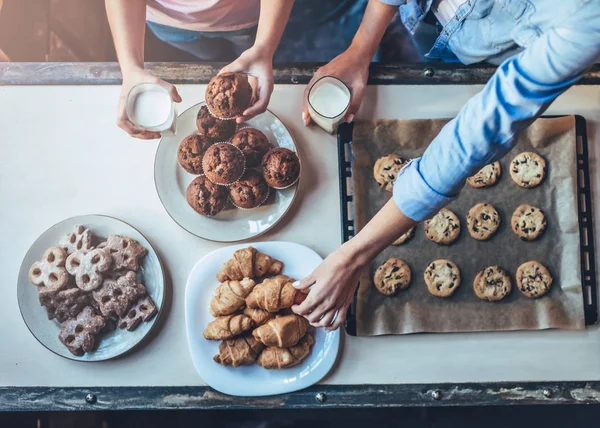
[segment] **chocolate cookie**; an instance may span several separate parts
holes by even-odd
[[[126,272],[128,273],[117,280],[105,280],[101,288],[92,293],[93,298],[97,303],[103,316],[115,315],[121,317],[125,314],[131,305],[133,303],[146,294],[146,290],[144,286],[136,281],[136,275],[133,271]]]
[[[244,174],[241,179],[237,181],[227,188],[231,202],[238,208],[247,209],[255,208],[263,204],[267,199],[269,195],[269,187],[261,174],[254,170],[247,170]]]
[[[440,259],[429,264],[424,272],[424,279],[428,289],[431,294],[438,297],[448,297],[452,295],[460,285],[461,281],[461,275],[458,266],[450,260]]]
[[[517,288],[526,296],[532,298],[540,297],[546,294],[552,285],[553,279],[547,268],[542,263],[535,261],[529,261],[519,266],[516,274]]]
[[[141,322],[146,322],[152,319],[158,311],[154,302],[150,296],[146,295],[140,299],[130,307],[126,314],[122,316],[118,322],[118,327],[121,329],[126,329],[129,331],[135,330]]]
[[[89,352],[94,349],[96,336],[105,326],[105,320],[100,316],[96,315],[90,306],[86,306],[76,317],[67,320],[61,324],[61,330],[59,334],[59,339],[69,350],[73,355],[82,356],[85,352]]]
[[[224,209],[227,201],[227,189],[223,186],[218,185],[213,183],[204,176],[198,176],[189,185],[186,191],[186,199],[188,203],[196,212],[205,216],[214,216]]]
[[[197,115],[197,120],[196,122],[199,135],[213,142],[223,142],[228,140],[233,136],[236,131],[237,125],[235,121],[229,120],[224,120],[217,118],[210,113],[206,105],[203,105],[200,109]]]
[[[414,226],[411,228],[392,243],[392,245],[401,245],[409,240],[413,237],[416,226]]]
[[[246,165],[251,168],[260,166],[263,156],[272,148],[267,137],[264,133],[254,128],[244,128],[237,131],[230,142],[242,151],[246,159]]]
[[[467,215],[467,227],[470,235],[475,239],[482,241],[491,238],[498,229],[501,221],[500,217],[496,209],[492,205],[485,203],[478,203],[470,209]]]
[[[76,317],[89,302],[88,296],[78,288],[70,288],[58,291],[49,290],[45,288],[40,288],[38,295],[39,302],[46,310],[47,316],[49,320],[55,319],[59,322],[63,322],[70,318]]]
[[[113,270],[130,270],[135,272],[139,269],[140,264],[147,253],[146,249],[134,239],[125,236],[117,235],[109,235],[106,242],[99,244],[97,248],[102,248],[108,250],[113,260]]]
[[[58,246],[64,249],[68,256],[74,252],[79,250],[84,251],[88,251],[92,249],[92,232],[88,229],[81,225],[75,225],[73,232],[68,233],[60,239]]]
[[[536,153],[530,152],[522,152],[513,159],[510,168],[510,173],[513,180],[519,186],[526,188],[532,188],[538,186],[544,179],[546,172],[546,163],[545,159]]]
[[[391,296],[397,293],[399,290],[408,288],[412,278],[410,267],[402,260],[397,258],[390,258],[376,270],[374,277],[374,284],[378,291],[387,296]]]
[[[263,176],[268,185],[276,189],[283,189],[291,186],[297,182],[300,176],[301,167],[299,159],[296,153],[286,148],[277,147],[272,149],[264,156],[262,160]]]
[[[541,236],[546,229],[547,223],[545,215],[539,208],[526,204],[521,204],[514,212],[511,219],[511,226],[515,234],[523,240],[530,241],[534,240]]]
[[[497,161],[492,163],[485,166],[481,169],[474,175],[468,178],[467,181],[468,184],[475,188],[483,188],[492,186],[497,183],[500,178],[501,174],[501,164]]]
[[[393,185],[401,169],[405,167],[408,163],[408,160],[401,157],[395,154],[389,154],[389,155],[381,157],[376,161],[373,170],[374,178],[381,188],[392,193],[393,189]]]
[[[233,145],[226,143],[218,143],[210,147],[204,155],[202,164],[205,176],[211,181],[216,184],[223,185],[228,185],[238,180],[243,174],[245,170],[245,158],[241,151]]]
[[[206,104],[211,114],[219,118],[234,118],[242,114],[245,110],[251,106],[252,98],[252,89],[249,83],[246,75],[239,73],[222,73],[212,78],[207,87],[205,97]]]
[[[188,173],[197,175],[203,173],[202,164],[203,156],[212,144],[212,142],[206,138],[198,134],[191,134],[182,140],[179,146],[177,154],[178,162]]]
[[[425,234],[428,239],[442,245],[448,245],[455,241],[460,236],[460,221],[454,213],[448,209],[442,208],[434,217],[424,222],[425,228]]]
[[[502,299],[510,293],[512,287],[510,278],[503,269],[497,266],[492,266],[484,269],[477,274],[473,283],[474,291],[477,297],[483,300],[494,301],[498,301]]]

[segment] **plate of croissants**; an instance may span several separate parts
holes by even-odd
[[[249,247],[245,244],[231,246],[214,251],[198,261],[190,273],[186,288],[186,323],[188,343],[195,368],[205,382],[219,392],[237,396],[262,396],[286,393],[302,389],[319,382],[332,369],[337,357],[340,338],[339,330],[331,332],[311,327],[306,319],[293,313],[291,307],[302,302],[309,291],[297,290],[292,284],[308,275],[323,261],[315,251],[299,244],[287,242],[261,242]]]

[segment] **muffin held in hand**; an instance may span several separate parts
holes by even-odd
[[[237,181],[228,187],[229,195],[231,200],[234,205],[240,208],[247,209],[255,208],[263,204],[267,199],[269,195],[269,188],[266,182],[260,173],[254,170],[247,170],[240,180]]]
[[[292,151],[288,149],[279,147],[270,150],[263,158],[262,163],[263,171],[263,175],[267,183],[272,187],[276,189],[282,189],[293,185],[298,179],[300,175],[300,162],[298,156]]]
[[[202,106],[198,112],[196,124],[197,124],[198,133],[202,136],[214,142],[222,142],[230,139],[235,133],[237,126],[235,121],[218,119],[211,114],[206,106]]]
[[[231,143],[242,151],[246,158],[246,163],[247,167],[256,167],[260,166],[263,157],[271,148],[269,141],[265,134],[254,128],[243,128],[236,132],[231,141]]]
[[[214,216],[224,209],[227,199],[227,192],[224,187],[213,183],[204,176],[197,177],[191,182],[186,191],[186,199],[189,205],[198,213],[207,216]]]
[[[242,114],[245,110],[251,106],[252,96],[252,89],[249,83],[246,75],[239,73],[223,73],[214,77],[209,83],[206,90],[205,99],[206,103],[211,114],[220,118],[233,118]]]
[[[245,158],[241,151],[233,145],[226,143],[218,143],[211,146],[206,152],[203,158],[202,164],[204,173],[209,180],[216,184],[224,185],[228,185],[240,179],[245,170]]]
[[[202,160],[206,151],[212,144],[209,140],[197,134],[193,134],[188,136],[180,143],[177,156],[179,164],[188,172],[192,174],[202,174]]]

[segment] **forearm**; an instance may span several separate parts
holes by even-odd
[[[145,0],[105,0],[106,11],[118,58],[123,74],[144,67],[144,44],[145,30],[146,4]]]
[[[265,53],[268,57],[273,57],[281,38],[289,18],[294,2],[294,0],[261,0],[261,8],[254,48],[259,49]]]
[[[379,0],[370,0],[368,4],[362,21],[349,49],[357,52],[366,62],[370,62],[374,56],[386,30],[399,8],[392,4],[385,3]]]

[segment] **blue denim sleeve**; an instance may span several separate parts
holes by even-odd
[[[532,123],[562,93],[578,80],[593,63],[600,58],[600,5],[581,9],[585,14],[575,13],[560,26],[547,31],[522,52],[502,63],[480,93],[469,100],[454,119],[449,122],[432,142],[421,158],[416,159],[403,169],[394,185],[394,200],[404,214],[415,221],[427,219],[458,195],[468,177],[486,164],[502,157],[513,147],[516,135]]]
[[[378,0],[382,3],[390,5],[399,7],[407,2],[407,0]]]

